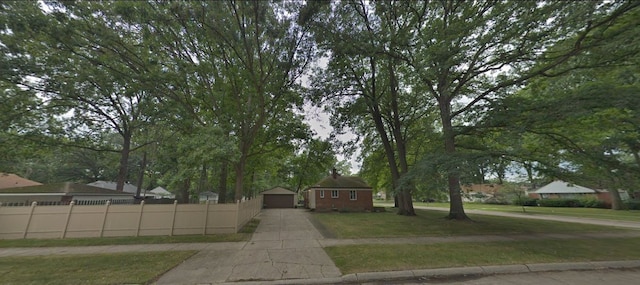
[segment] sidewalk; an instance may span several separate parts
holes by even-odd
[[[538,239],[581,239],[623,237],[640,237],[640,231],[599,233],[512,235],[501,236],[489,235],[442,237],[384,238],[356,239],[336,239],[326,238],[314,227],[309,218],[310,213],[301,209],[265,209],[259,215],[261,222],[251,240],[246,242],[133,245],[38,248],[14,248],[0,249],[0,256],[30,256],[60,254],[93,254],[109,252],[133,252],[187,250],[198,250],[198,253],[159,278],[155,284],[328,284],[372,282],[382,282],[379,280],[426,280],[434,277],[479,276],[498,274],[515,274],[550,271],[640,268],[640,260],[549,264],[528,264],[501,266],[484,266],[384,272],[373,272],[343,275],[322,248],[329,246],[359,244],[431,244],[435,243],[507,241]],[[478,214],[490,214],[515,216],[528,218],[532,216],[496,212],[478,211]],[[561,218],[566,221],[580,222],[581,218]],[[547,216],[533,216],[544,220]],[[640,228],[632,225],[627,228]]]

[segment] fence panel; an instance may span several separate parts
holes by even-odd
[[[79,205],[12,207],[0,207],[0,239],[35,238],[56,238],[136,236],[183,235],[206,234],[234,233],[250,220],[258,214],[262,206],[262,202],[259,198],[236,204],[179,204],[173,205],[167,204],[115,205],[111,204],[101,205]]]

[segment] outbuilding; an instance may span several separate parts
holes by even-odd
[[[264,208],[294,208],[296,204],[295,201],[296,193],[287,189],[280,187],[276,187],[269,190],[260,193],[263,197],[263,202]]]

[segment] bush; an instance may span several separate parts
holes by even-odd
[[[515,199],[513,200],[513,204],[519,206],[537,206],[538,204],[538,199],[532,198],[522,198],[520,199]]]
[[[625,202],[625,205],[628,210],[640,210],[640,200],[632,200]]]
[[[607,204],[605,202],[592,197],[588,198],[580,199],[580,204],[581,202],[582,207],[589,208],[608,208]]]
[[[582,207],[582,205],[578,199],[540,199],[538,202],[539,206],[548,207]]]

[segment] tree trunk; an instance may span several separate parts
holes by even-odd
[[[143,152],[143,158],[140,166],[141,168],[138,178],[137,185],[136,196],[139,197],[141,196],[141,191],[143,184],[144,178],[144,174],[146,169],[147,151]]]
[[[623,205],[622,200],[618,191],[619,185],[620,185],[619,180],[616,176],[611,179],[612,183],[610,184],[614,187],[610,187],[609,191],[611,200],[611,209],[614,210],[621,210],[624,208]]]
[[[468,216],[465,214],[462,201],[459,174],[458,168],[449,168],[447,171],[447,176],[450,200],[450,210],[447,219],[464,220],[469,220]],[[455,143],[455,135],[452,124],[451,111],[450,103],[448,101],[444,102],[439,102],[443,127],[443,129],[445,152],[451,159],[455,159],[454,156],[456,152]],[[440,98],[446,97],[444,95]]]
[[[199,178],[198,189],[198,193],[200,193],[208,191],[208,179],[207,168],[206,164],[203,163],[201,170],[200,179]]]
[[[235,178],[235,192],[234,201],[237,202],[242,200],[244,192],[244,184],[243,184],[246,165],[246,161],[247,159],[245,155],[241,155],[238,162],[236,163],[235,170],[236,171]]]
[[[398,154],[399,171],[397,179],[399,181],[402,176],[408,173],[407,152],[406,142],[402,133],[402,124],[399,115],[398,99],[399,101],[398,86],[397,79],[395,73],[394,59],[390,57],[389,62],[390,89],[392,114],[393,120],[391,130],[395,141]],[[401,187],[397,185],[400,198],[398,202],[402,202],[399,208],[399,214],[409,216],[415,216],[416,214],[413,205],[412,196],[413,182],[408,186]]]
[[[125,182],[127,177],[128,171],[128,161],[130,152],[131,142],[131,133],[126,131],[123,135],[123,142],[122,149],[120,153],[119,171],[118,174],[116,187],[116,191],[123,192]]]
[[[179,203],[182,203],[187,204],[190,202],[189,191],[191,182],[191,178],[185,178],[178,192],[179,195],[178,195],[177,199]]]
[[[219,184],[218,197],[218,203],[226,203],[227,197],[227,188],[228,170],[229,164],[227,160],[222,160],[220,168]]]

